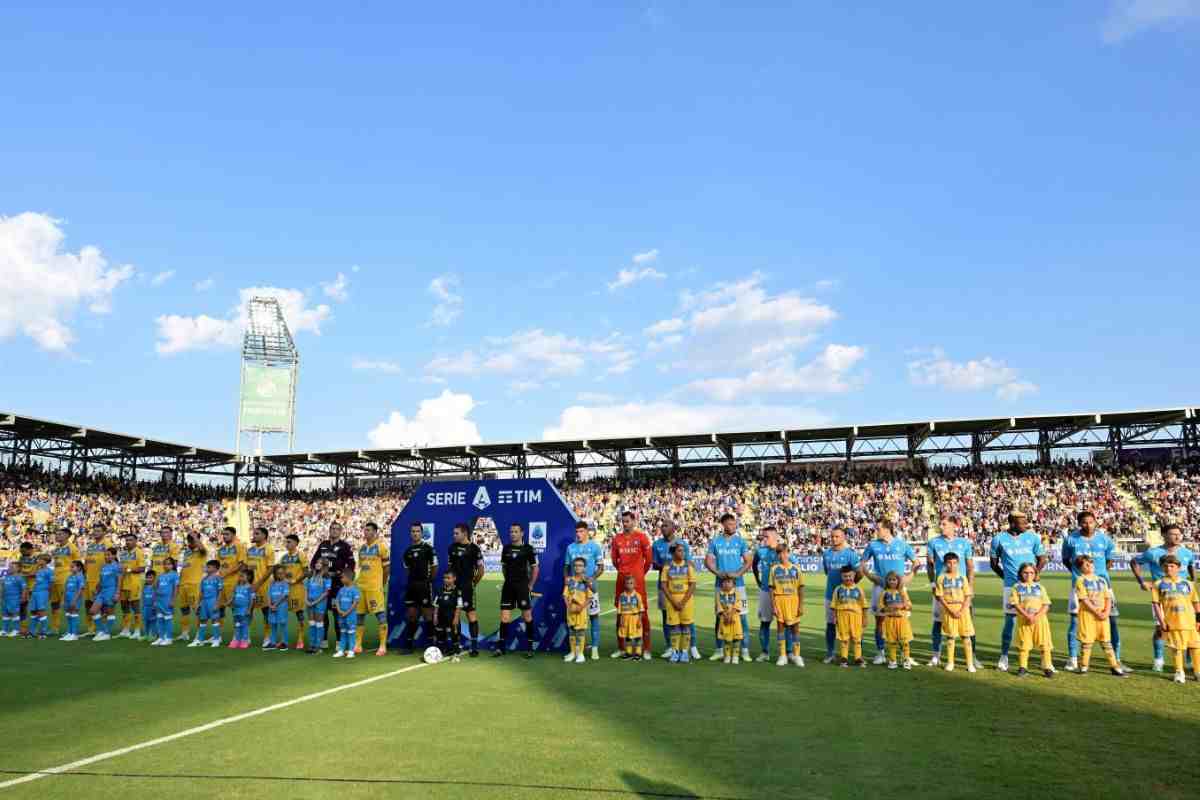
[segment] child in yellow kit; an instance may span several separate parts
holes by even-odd
[[[870,601],[866,592],[857,585],[857,569],[847,564],[840,569],[841,583],[835,588],[830,601],[830,607],[835,613],[836,634],[839,646],[841,667],[849,667],[848,655],[852,644],[855,665],[865,668],[866,663],[862,656],[862,637],[870,607]]]
[[[1079,573],[1074,585],[1074,590],[1078,603],[1078,623],[1076,637],[1080,645],[1079,674],[1087,674],[1093,643],[1099,643],[1107,658],[1112,674],[1119,677],[1128,677],[1128,673],[1118,660],[1111,642],[1111,629],[1109,618],[1112,604],[1111,587],[1107,579],[1094,573],[1094,563],[1091,556],[1083,554],[1075,558],[1075,565]]]
[[[1036,647],[1041,650],[1043,675],[1051,679],[1054,674],[1052,659],[1053,642],[1048,617],[1051,601],[1045,589],[1037,580],[1037,572],[1032,564],[1026,563],[1020,566],[1018,573],[1019,581],[1011,587],[1009,604],[1016,609],[1017,615],[1016,641],[1019,652],[1019,664],[1018,677],[1026,677],[1030,651]]]
[[[902,663],[904,670],[911,670],[913,665],[911,657],[911,644],[913,637],[910,618],[912,603],[898,573],[891,571],[885,576],[883,590],[879,594],[875,615],[883,619],[883,634],[887,649],[888,661],[887,668],[893,670],[898,668],[897,651],[902,650],[903,659]]]
[[[964,654],[968,672],[973,673],[977,671],[973,649],[973,638],[975,634],[972,609],[973,589],[969,580],[959,572],[959,556],[953,552],[945,554],[943,572],[936,580],[933,591],[936,601],[941,605],[942,631],[947,647],[945,671],[953,671],[955,667],[955,645],[960,638],[963,642]]]
[[[573,573],[564,583],[564,599],[566,607],[566,618],[571,644],[572,662],[579,664],[585,663],[584,651],[586,631],[588,627],[588,605],[593,593],[586,575],[586,561],[577,557],[573,562]]]
[[[626,576],[624,590],[618,599],[618,638],[624,640],[626,652],[622,655],[622,659],[641,661],[643,635],[641,621],[641,615],[643,611],[641,598],[636,589],[636,583],[633,576]]]
[[[1186,682],[1185,663],[1185,651],[1190,653],[1196,679],[1200,682],[1200,635],[1197,617],[1200,612],[1200,596],[1195,583],[1180,577],[1180,562],[1176,555],[1169,554],[1162,557],[1159,561],[1165,575],[1152,586],[1152,603],[1157,625],[1165,644],[1173,650],[1175,666],[1174,682],[1182,684]]]
[[[739,653],[737,648],[743,636],[741,617],[743,610],[741,601],[733,585],[733,578],[726,576],[720,581],[720,589],[717,600],[717,609],[719,624],[718,637],[724,644],[724,663],[739,664]]]

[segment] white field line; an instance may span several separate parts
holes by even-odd
[[[240,714],[220,719],[166,736],[91,756],[72,762],[42,770],[0,783],[0,790],[36,780],[45,777],[66,772],[193,735],[340,692],[360,687],[428,666],[425,662],[413,665],[357,681],[341,685]]]

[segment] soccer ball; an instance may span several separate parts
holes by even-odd
[[[425,663],[432,664],[436,664],[443,660],[443,655],[439,648],[432,646],[424,650],[423,659]]]

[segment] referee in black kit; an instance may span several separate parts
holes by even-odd
[[[343,531],[340,523],[334,522],[329,525],[328,538],[319,544],[310,562],[310,568],[315,570],[319,560],[326,559],[331,566],[330,575],[332,579],[332,585],[328,601],[325,620],[327,639],[331,636],[334,643],[340,640],[340,623],[339,616],[335,611],[334,600],[341,588],[341,572],[348,568],[352,570],[356,567],[352,546],[343,539]],[[333,625],[328,624],[330,614],[333,618]],[[324,648],[326,643],[322,642],[320,646]]]

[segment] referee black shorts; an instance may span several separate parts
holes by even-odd
[[[469,584],[464,586],[460,587],[460,608],[465,612],[472,612],[476,610],[475,599],[476,586]]]
[[[502,585],[500,606],[500,610],[519,610],[523,611],[531,609],[532,604],[530,594],[530,586],[523,584],[518,585],[506,582]]]
[[[406,608],[432,609],[433,605],[431,588],[431,584],[427,583],[418,583],[410,582],[407,586],[405,591],[404,604]]]

